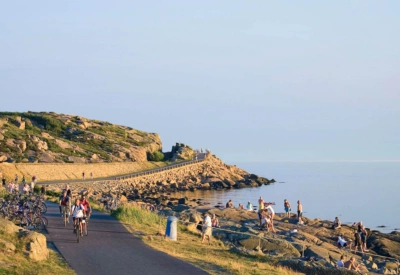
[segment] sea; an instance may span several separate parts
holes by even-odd
[[[271,179],[275,179],[276,183],[260,187],[239,189],[231,189],[219,191],[210,191],[180,192],[190,198],[201,198],[212,205],[224,204],[231,199],[236,207],[241,203],[246,205],[249,200],[254,206],[258,205],[258,200],[261,195],[265,202],[275,202],[275,211],[279,213],[284,211],[283,203],[285,198],[292,204],[292,212],[296,213],[298,199],[303,205],[303,215],[311,219],[319,218],[325,220],[333,220],[337,216],[343,223],[350,224],[361,221],[368,228],[386,233],[394,231],[400,231],[400,215],[398,214],[400,206],[400,162],[245,162],[234,164],[248,172]]]

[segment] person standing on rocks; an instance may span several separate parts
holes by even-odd
[[[82,180],[85,180],[85,172],[82,172]]]
[[[290,218],[291,206],[288,200],[286,199],[284,200],[284,204],[285,214],[286,212],[285,216],[289,218]]]
[[[19,178],[17,174],[15,176],[15,183],[19,184],[18,183],[18,178]]]
[[[259,210],[263,210],[264,208],[264,201],[262,197],[260,195],[259,201],[258,199],[259,206]]]
[[[5,188],[6,184],[6,179],[4,175],[2,178],[2,184]]]
[[[209,244],[211,244],[212,236],[212,221],[208,213],[205,213],[205,217],[203,222],[202,235],[202,239],[201,243],[203,243],[205,239],[206,235],[207,236]]]
[[[91,172],[90,175],[91,179],[93,179],[93,172]]]
[[[302,214],[303,210],[302,205],[299,199],[297,202],[297,209],[298,219],[299,221],[302,217]]]
[[[33,180],[30,184],[30,186],[32,194],[34,193],[35,182]]]

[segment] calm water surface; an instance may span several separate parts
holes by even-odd
[[[400,206],[400,162],[313,162],[265,162],[261,163],[237,163],[237,166],[242,168],[251,173],[270,178],[274,178],[277,182],[268,186],[263,186],[259,188],[252,188],[216,191],[181,192],[189,197],[202,198],[213,205],[221,202],[225,204],[231,198],[236,206],[240,203],[245,204],[250,200],[255,207],[260,196],[266,201],[276,202],[275,212],[283,212],[283,200],[287,198],[292,205],[292,210],[296,211],[297,199],[302,201],[304,215],[311,218],[317,218],[333,220],[336,215],[345,223],[362,221],[367,227],[385,232],[390,232],[396,229],[400,230],[400,217],[397,212]],[[386,228],[377,228],[382,225]]]

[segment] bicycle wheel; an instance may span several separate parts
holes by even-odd
[[[63,209],[63,213],[64,227],[66,227],[67,222],[66,217],[66,213],[65,209]]]
[[[40,232],[44,230],[45,228],[45,224],[41,217],[35,217],[33,220],[32,225],[33,223],[34,229],[34,230]]]
[[[80,229],[80,221],[78,220],[76,224],[76,229],[77,243],[79,243],[80,239],[80,232],[81,234]]]
[[[43,214],[47,212],[47,205],[44,203],[43,202],[40,206],[41,211]]]
[[[46,228],[48,225],[48,219],[46,217],[42,216],[41,217],[41,218],[43,221]]]

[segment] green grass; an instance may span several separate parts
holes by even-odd
[[[300,274],[285,268],[275,266],[273,260],[265,256],[255,256],[240,254],[232,250],[222,242],[218,240],[214,240],[211,245],[205,244],[201,244],[200,235],[196,232],[191,230],[184,225],[178,223],[178,241],[170,241],[161,236],[165,231],[166,218],[156,215],[158,214],[130,205],[124,205],[111,214],[117,219],[124,223],[128,230],[139,237],[147,244],[156,249],[164,252],[170,255],[190,263],[214,275],[232,274],[237,275],[260,275],[264,274],[277,275],[291,275]]]
[[[144,226],[159,226],[161,217],[155,213],[143,210],[137,207],[127,206],[129,205],[124,205],[120,207],[117,210],[113,211],[112,216],[121,221],[124,222],[134,225],[139,226],[137,225]],[[162,220],[162,225],[165,225],[165,219]]]

